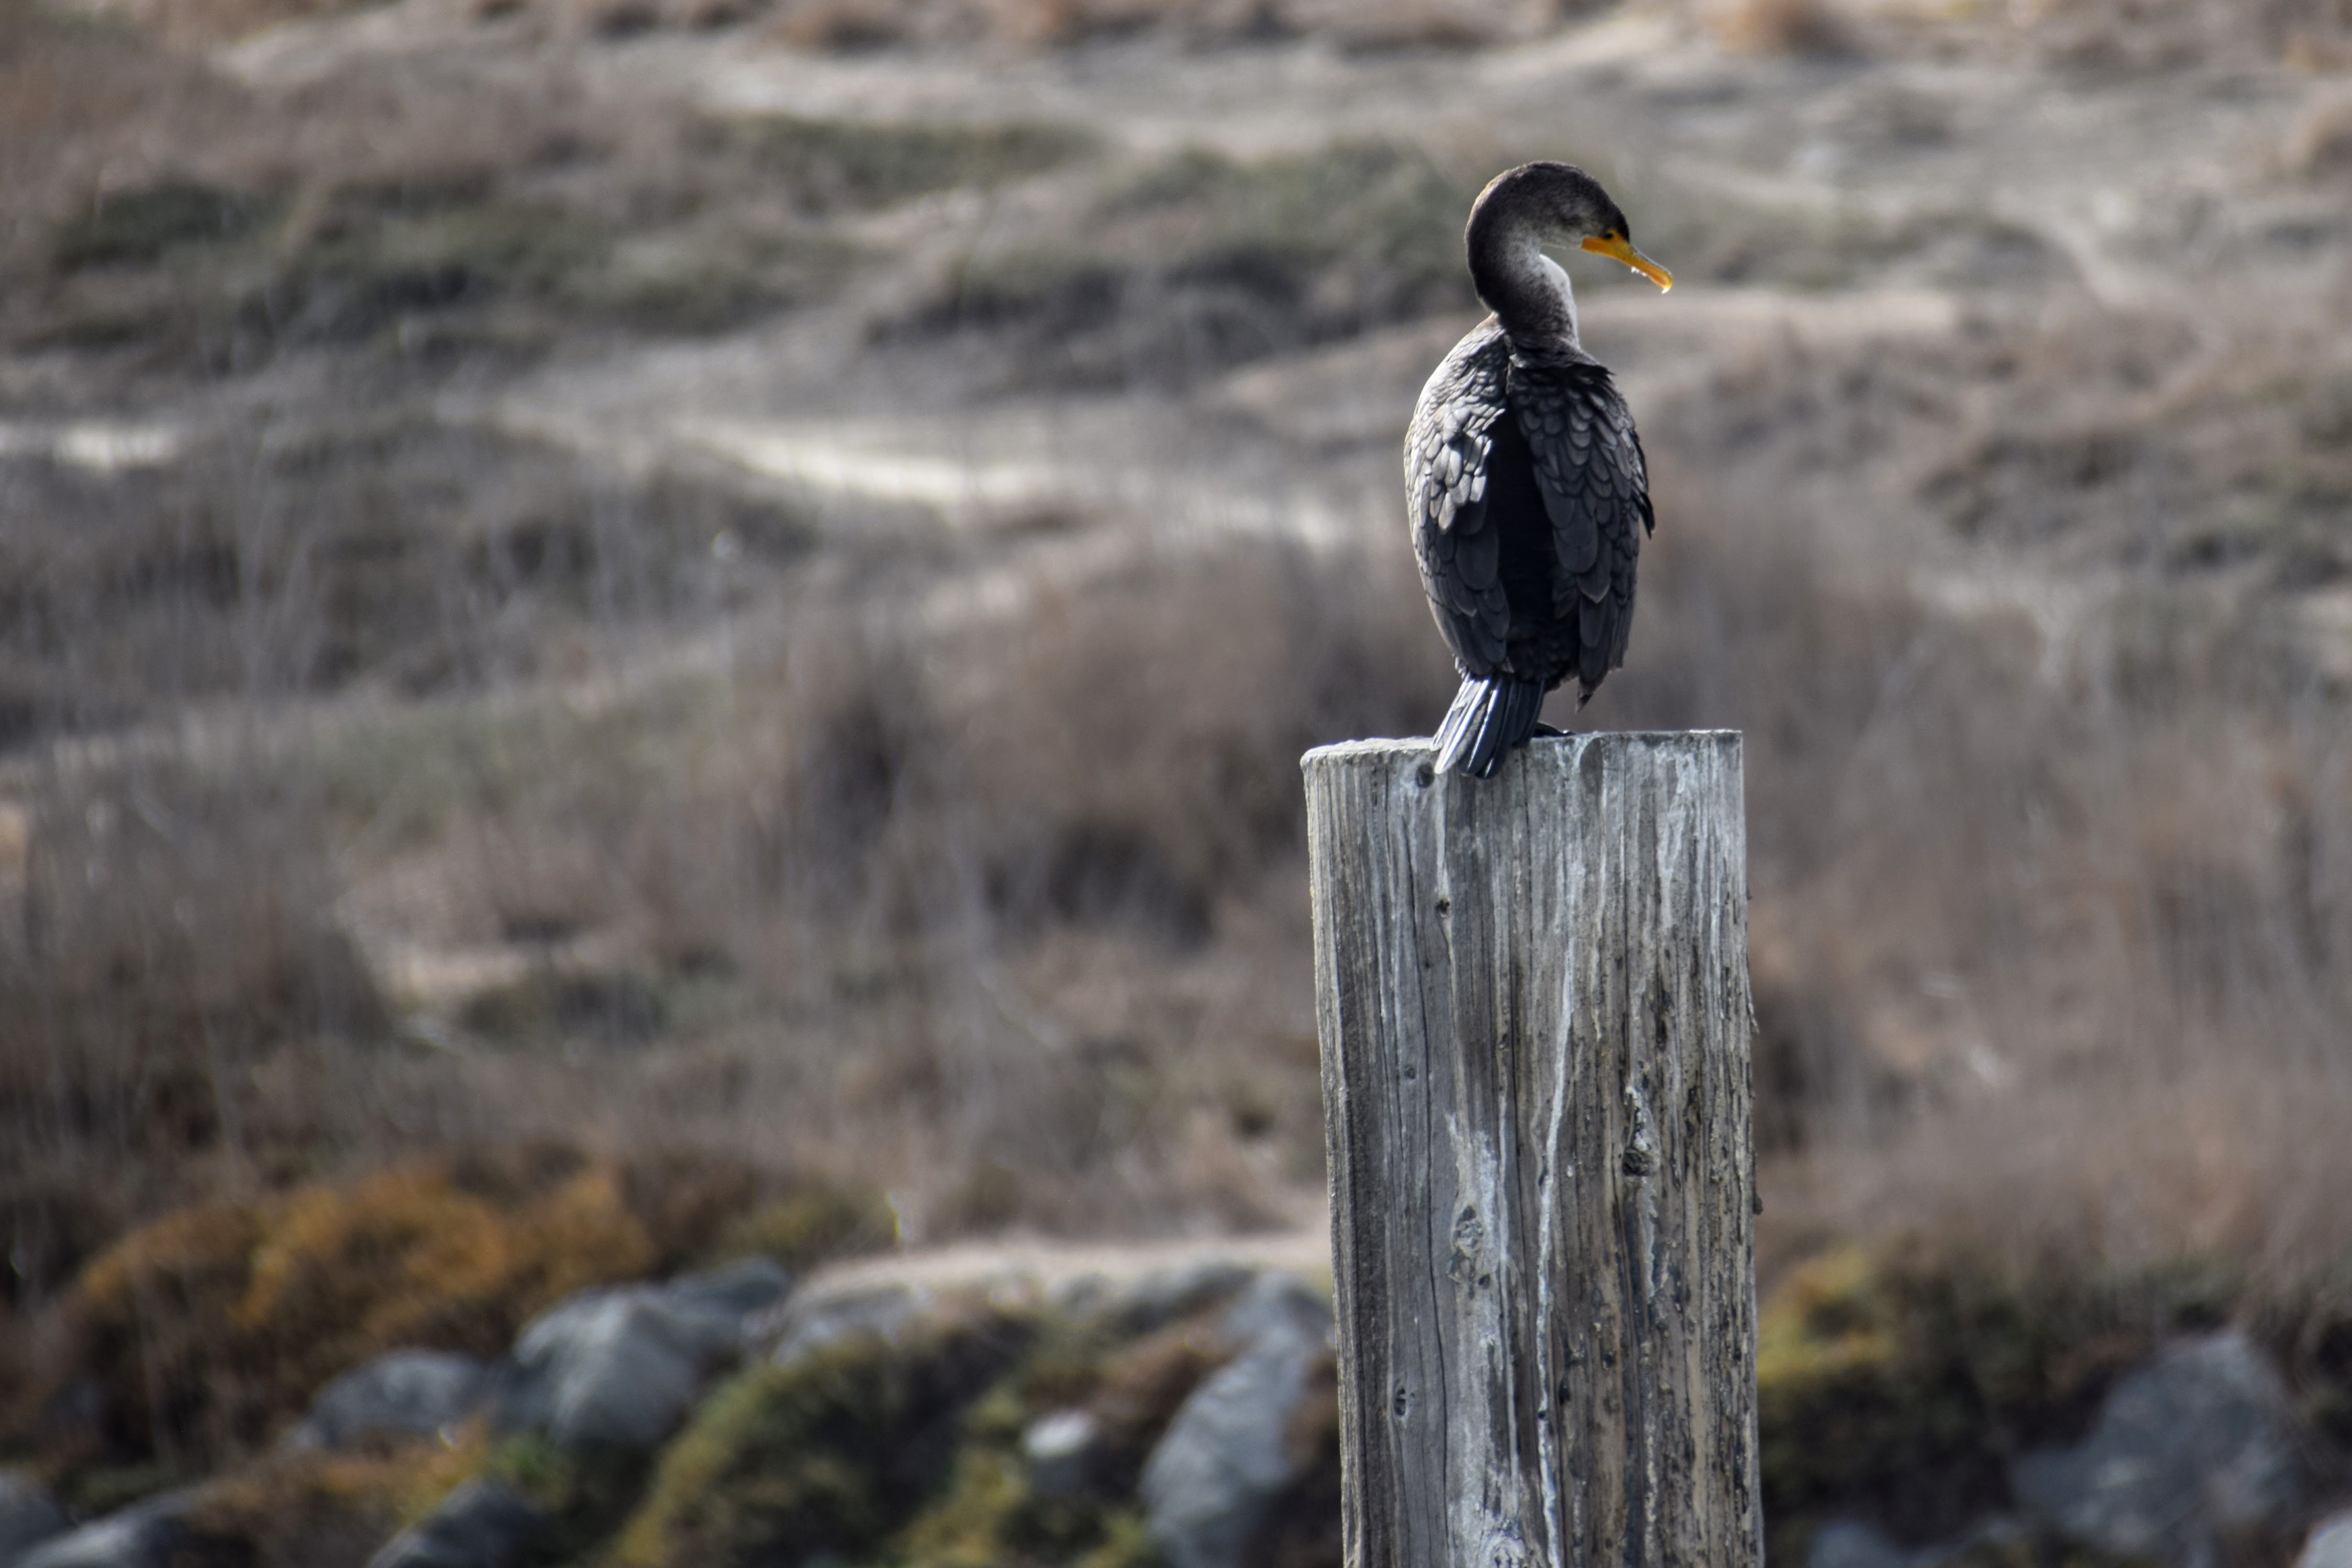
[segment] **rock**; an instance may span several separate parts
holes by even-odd
[[[2294,1409],[2280,1377],[2245,1337],[2233,1331],[2179,1343],[2111,1390],[2090,1436],[2075,1448],[2038,1450],[2019,1458],[2012,1469],[2011,1490],[2029,1518],[2074,1544],[2115,1556],[2204,1568],[2221,1561],[2230,1542],[2280,1533],[2302,1506],[2306,1479],[2297,1453]]]
[[[2352,1568],[2352,1509],[2327,1515],[2312,1528],[2296,1564],[2296,1568]]]
[[[57,1500],[43,1488],[26,1476],[11,1471],[0,1471],[0,1565],[14,1563],[19,1553],[66,1531],[71,1521]]]
[[[1137,1337],[1241,1294],[1259,1274],[1248,1265],[1212,1259],[1185,1267],[1157,1270],[1129,1281],[1115,1283],[1100,1275],[1082,1276],[1065,1286],[1052,1302],[1055,1309],[1079,1320],[1097,1324],[1118,1337]]]
[[[2042,1560],[2031,1531],[2017,1518],[2003,1516],[1984,1521],[1958,1541],[1931,1547],[1911,1554],[1911,1568],[2032,1568]]]
[[[348,1448],[373,1436],[426,1437],[471,1414],[484,1396],[487,1374],[481,1363],[463,1354],[419,1350],[391,1352],[334,1380],[318,1396],[305,1417],[286,1437],[286,1446],[296,1450]]]
[[[190,1507],[190,1495],[183,1491],[155,1497],[50,1539],[13,1561],[11,1568],[166,1568],[186,1535],[183,1521]]]
[[[367,1568],[512,1568],[544,1537],[550,1524],[545,1515],[513,1490],[495,1481],[475,1480],[459,1487],[433,1513],[390,1542],[371,1559]]]
[[[1102,1437],[1100,1422],[1087,1410],[1072,1408],[1055,1411],[1035,1420],[1025,1428],[1021,1442],[1034,1493],[1049,1499],[1068,1500],[1083,1494],[1090,1482]]]
[[[499,1403],[498,1422],[503,1428],[536,1431],[567,1449],[602,1448],[643,1451],[656,1447],[677,1428],[710,1375],[740,1357],[746,1318],[782,1292],[790,1280],[779,1267],[763,1260],[658,1287],[637,1286],[583,1292],[554,1307],[530,1324],[517,1343]]]
[[[2037,1561],[2030,1536],[2018,1521],[2000,1516],[1982,1521],[1958,1539],[1915,1549],[1904,1548],[1869,1522],[1838,1519],[1822,1527],[1814,1535],[1806,1554],[1806,1568],[2028,1568]]]
[[[911,1283],[891,1282],[794,1305],[774,1324],[775,1346],[771,1357],[775,1365],[791,1366],[824,1349],[856,1335],[873,1333],[892,1343],[935,1305],[930,1291]]]
[[[1843,1520],[1832,1522],[1816,1532],[1806,1552],[1806,1568],[1909,1568],[1911,1555],[1867,1522]]]
[[[678,1310],[724,1323],[730,1335],[740,1335],[748,1320],[786,1296],[792,1285],[791,1272],[770,1258],[753,1257],[703,1274],[682,1277],[666,1287],[667,1293]]]
[[[1302,1473],[1311,1456],[1298,1452],[1291,1437],[1294,1417],[1309,1393],[1317,1365],[1329,1356],[1330,1314],[1322,1301],[1297,1280],[1269,1273],[1259,1278],[1226,1314],[1221,1333],[1242,1347],[1237,1356],[1192,1392],[1146,1462],[1140,1489],[1150,1541],[1171,1568],[1222,1568],[1240,1560],[1245,1543],[1276,1496]]]

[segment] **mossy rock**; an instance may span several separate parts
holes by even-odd
[[[1877,1260],[1857,1249],[1821,1258],[1797,1270],[1774,1295],[1759,1319],[1758,1361],[1761,1464],[1768,1516],[1777,1522],[1834,1500],[1875,1496],[1924,1473],[1941,1477],[1965,1495],[1954,1507],[1964,1514],[2000,1485],[1997,1465],[1987,1474],[1989,1413],[1966,1379],[1947,1379],[1918,1341],[1924,1327],[1907,1317],[1909,1304],[1881,1273]]]
[[[1200,1318],[1129,1340],[1091,1321],[951,1303],[898,1342],[867,1332],[782,1366],[762,1366],[722,1389],[663,1458],[643,1508],[624,1531],[611,1559],[617,1568],[666,1568],[689,1563],[798,1563],[829,1557],[906,1568],[1144,1568],[1155,1561],[1134,1496],[1143,1461],[1186,1396],[1231,1351]],[[1082,1407],[1094,1424],[1094,1458],[1083,1479],[1047,1494],[1035,1488],[1023,1438],[1039,1416]],[[1330,1471],[1336,1486],[1336,1420]]]
[[[1020,1442],[1031,1413],[1010,1385],[998,1388],[976,1408],[967,1425],[967,1438],[940,1496],[908,1526],[887,1555],[889,1562],[906,1568],[1039,1568],[1066,1564],[1078,1568],[1148,1568],[1158,1561],[1130,1497],[1092,1490],[1067,1496],[1043,1496],[1031,1485],[1031,1469]]]
[[[184,1521],[188,1538],[173,1562],[197,1568],[314,1568],[321,1563],[362,1562],[394,1533],[427,1515],[445,1497],[480,1469],[489,1448],[485,1431],[478,1422],[449,1442],[436,1438],[341,1454],[317,1452],[270,1455],[205,1484],[196,1494]]]
[[[643,1505],[623,1531],[611,1556],[617,1568],[725,1568],[736,1564],[784,1568],[829,1557],[854,1560],[874,1552],[943,1485],[953,1468],[966,1410],[1029,1351],[1036,1328],[1028,1318],[983,1312],[928,1325],[904,1343],[865,1333],[782,1367],[771,1364],[740,1376],[706,1401],[690,1427],[664,1452]]]
[[[1816,1523],[1838,1513],[1876,1518],[1913,1542],[1955,1537],[1983,1514],[2008,1509],[2007,1462],[2024,1448],[2079,1437],[2114,1379],[2149,1355],[2164,1333],[2210,1325],[2236,1291],[2234,1278],[2187,1266],[2088,1275],[2066,1260],[2006,1262],[1900,1243],[1874,1250],[1843,1248],[1801,1264],[1776,1287],[1759,1314],[1758,1363],[1763,1501],[1776,1558],[1795,1554]]]

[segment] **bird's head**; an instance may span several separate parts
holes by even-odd
[[[1538,245],[1570,246],[1614,259],[1642,274],[1663,291],[1672,287],[1671,274],[1633,248],[1630,239],[1630,225],[1621,207],[1595,180],[1573,164],[1538,161],[1506,171],[1490,182],[1474,204],[1469,224],[1474,244],[1481,226],[1502,223],[1532,234]]]

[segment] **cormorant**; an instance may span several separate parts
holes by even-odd
[[[1570,164],[1538,161],[1498,174],[1474,203],[1465,237],[1476,294],[1493,313],[1457,343],[1425,383],[1405,440],[1404,468],[1414,548],[1433,615],[1463,679],[1438,736],[1439,767],[1487,778],[1509,751],[1537,733],[1545,695],[1573,674],[1585,701],[1627,651],[1641,538],[1655,527],[1643,452],[1629,410],[1606,369],[1582,350],[1570,279],[1542,247],[1569,245],[1621,261],[1665,290],[1672,277],[1632,247],[1624,214],[1593,178]]]

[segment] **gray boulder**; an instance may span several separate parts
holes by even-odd
[[[174,1492],[157,1496],[44,1542],[13,1562],[13,1568],[165,1568],[185,1537],[184,1521],[190,1506],[189,1493]]]
[[[13,1471],[0,1470],[0,1566],[15,1562],[18,1554],[40,1542],[66,1531],[71,1521],[49,1492],[27,1477]]]
[[[495,1481],[475,1480],[458,1488],[433,1513],[390,1542],[371,1559],[367,1568],[512,1568],[544,1538],[550,1524],[545,1515],[513,1490]]]
[[[706,1273],[679,1277],[664,1288],[672,1305],[684,1314],[703,1319],[740,1340],[750,1320],[779,1301],[789,1292],[793,1281],[789,1271],[772,1259],[754,1256]]]
[[[1998,1517],[1983,1521],[1960,1538],[1917,1548],[1905,1548],[1868,1521],[1836,1520],[1818,1530],[1806,1553],[1806,1568],[1991,1568],[2035,1561],[2032,1542],[2024,1528],[2015,1519]]]
[[[1227,1313],[1221,1329],[1226,1340],[1242,1347],[1233,1360],[1194,1389],[1146,1462],[1140,1486],[1150,1539],[1171,1568],[1225,1568],[1236,1562],[1272,1500],[1301,1475],[1313,1456],[1298,1452],[1291,1437],[1294,1417],[1310,1391],[1317,1366],[1329,1355],[1330,1314],[1319,1297],[1297,1280],[1269,1273],[1259,1278]]]
[[[770,1358],[778,1366],[793,1366],[834,1345],[862,1335],[876,1334],[887,1343],[896,1343],[937,1304],[930,1291],[918,1285],[894,1282],[839,1292],[803,1302],[796,1301],[773,1320],[770,1329],[775,1344]]]
[[[1055,1293],[1052,1304],[1065,1314],[1098,1326],[1118,1338],[1139,1336],[1238,1296],[1257,1278],[1257,1270],[1245,1264],[1213,1260],[1189,1265],[1152,1270],[1127,1281],[1115,1281],[1101,1275],[1086,1275],[1070,1281]]]
[[[375,1436],[427,1437],[473,1412],[486,1392],[487,1372],[482,1364],[467,1355],[436,1351],[403,1350],[387,1354],[334,1380],[316,1397],[304,1419],[287,1436],[284,1446],[296,1450],[347,1448]]]
[[[563,1301],[528,1325],[515,1346],[499,1404],[498,1421],[503,1428],[536,1431],[566,1449],[606,1448],[642,1451],[656,1448],[677,1428],[709,1377],[742,1354],[745,1320],[784,1291],[789,1278],[772,1261],[761,1260],[656,1287],[640,1286],[587,1291]]]
[[[2246,1337],[2233,1331],[2179,1343],[2112,1389],[2088,1437],[2075,1448],[2029,1452],[2012,1466],[2011,1490],[2030,1519],[2070,1542],[2118,1557],[2159,1561],[2187,1568],[2209,1568],[2224,1558],[2230,1542],[2279,1534],[2304,1505],[2306,1478],[2296,1449],[2294,1410],[2281,1379]]]
[[[1816,1532],[1806,1552],[1806,1568],[1909,1568],[1912,1555],[1869,1523],[1843,1519],[1827,1524]]]
[[[2352,1509],[2333,1513],[2322,1519],[2311,1529],[2295,1568],[2352,1568]]]

